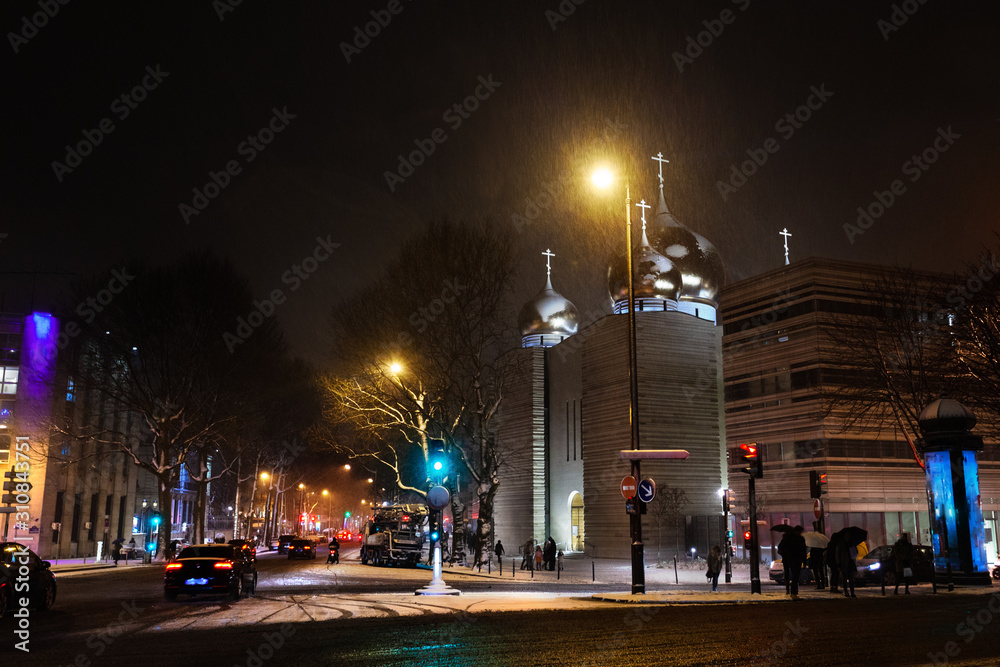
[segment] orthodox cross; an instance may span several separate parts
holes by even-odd
[[[642,224],[643,234],[646,230],[645,210],[651,208],[651,205],[645,204],[645,200],[643,198],[636,206],[641,208],[642,212]]]
[[[789,254],[788,239],[791,235],[785,227],[782,232],[778,233],[784,237],[784,247],[785,261],[785,265],[789,265]]]
[[[663,158],[662,152],[658,152],[657,156],[650,158],[660,163],[659,164],[659,180],[660,188],[662,191],[663,185],[663,181],[662,168],[664,163],[669,163],[669,160]]]
[[[547,269],[547,277],[550,278],[551,276],[551,258],[555,256],[553,252],[552,254],[549,248],[541,254],[547,257],[546,261]]]

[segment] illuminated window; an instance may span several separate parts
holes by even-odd
[[[19,371],[18,367],[13,367],[5,366],[0,371],[0,393],[11,395],[16,394]]]
[[[66,399],[67,402],[73,402],[75,399],[75,387],[74,382],[72,377],[70,377],[67,382]]]
[[[12,439],[10,435],[0,434],[0,463],[8,463],[10,459],[10,452]]]

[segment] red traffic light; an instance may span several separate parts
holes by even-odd
[[[745,459],[755,458],[757,455],[757,446],[754,444],[747,444],[745,443],[740,445],[740,449],[745,451],[741,456]]]
[[[751,532],[748,530],[744,532],[744,535],[745,541],[749,542],[751,539]]]

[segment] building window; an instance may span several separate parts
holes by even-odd
[[[21,333],[4,333],[0,335],[0,362],[7,363],[18,364],[20,360],[20,349],[22,337]]]
[[[58,491],[56,496],[53,519],[55,524],[60,525],[63,519],[64,499],[64,491]],[[56,544],[59,540],[59,536],[60,530],[57,528],[52,531],[52,542]]]
[[[9,462],[11,449],[12,437],[6,434],[0,434],[0,464]]]
[[[72,377],[70,377],[67,382],[66,397],[66,402],[73,402],[75,399],[75,386],[74,381]]]
[[[95,533],[96,529],[99,498],[98,494],[92,494],[90,513],[90,520],[89,518],[90,527],[88,530],[88,540],[93,541],[95,538]]]
[[[0,393],[7,395],[12,395],[16,394],[19,371],[18,367],[14,366],[4,366],[0,371]]]
[[[82,494],[78,493],[74,495],[74,502],[73,515],[71,527],[71,542],[79,542],[79,532],[82,516]]]

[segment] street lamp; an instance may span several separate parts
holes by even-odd
[[[345,464],[344,467],[345,470],[351,470],[351,465],[349,464]]]
[[[633,252],[631,222],[631,204],[629,183],[626,177],[625,187],[626,231],[626,248],[628,283],[628,325],[629,329],[628,342],[630,393],[630,430],[632,450],[640,450],[640,444],[638,420],[637,354],[633,265]],[[631,552],[632,560],[632,594],[645,594],[645,582],[643,564],[643,549],[640,504],[636,503],[634,513],[630,515],[630,531],[632,542]],[[592,182],[599,188],[609,188],[614,182],[614,176],[607,168],[599,168],[592,176]],[[639,459],[631,459],[631,474],[637,482],[641,479]]]

